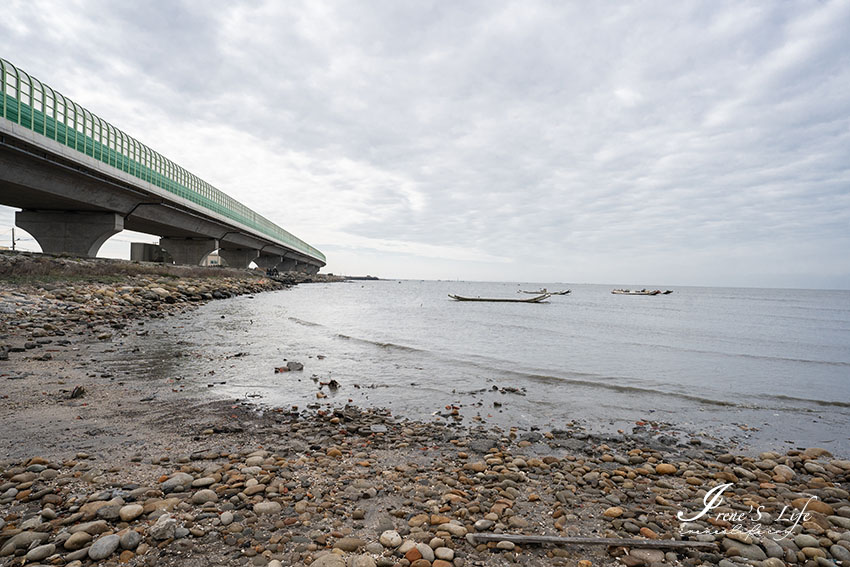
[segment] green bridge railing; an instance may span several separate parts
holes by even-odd
[[[0,116],[12,122],[194,203],[204,208],[247,226],[310,257],[325,262],[324,254],[229,196],[52,89],[0,57]]]

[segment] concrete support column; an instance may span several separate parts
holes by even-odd
[[[148,262],[164,262],[165,251],[158,245],[147,243],[141,243],[135,242],[131,244],[131,252],[130,257],[131,261]]]
[[[182,265],[199,265],[204,258],[219,247],[218,240],[209,238],[169,238],[160,238],[160,246],[170,254],[174,260],[175,264]]]
[[[280,272],[295,271],[298,266],[298,262],[293,259],[285,259],[277,265]]]
[[[81,257],[95,257],[102,244],[112,236],[122,231],[124,227],[124,218],[115,213],[70,211],[36,211],[24,210],[16,213],[15,224],[30,233],[40,245],[44,253],[53,254],[68,254]]]
[[[254,263],[260,268],[264,270],[272,268],[278,266],[282,259],[282,257],[278,255],[269,255],[260,253],[257,257],[253,259]]]
[[[248,268],[249,264],[257,259],[259,252],[255,249],[227,249],[221,248],[218,253],[220,257],[224,259],[230,267],[242,269]]]
[[[318,273],[320,268],[318,266],[311,264],[301,264],[298,269],[304,273],[311,275],[314,275]]]

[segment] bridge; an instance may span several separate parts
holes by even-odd
[[[20,208],[14,223],[31,234],[46,253],[94,257],[105,240],[125,229],[160,236],[159,245],[179,264],[198,264],[215,249],[233,267],[247,267],[252,261],[260,267],[316,273],[327,261],[321,252],[36,79],[0,57],[0,204]],[[141,259],[146,251],[133,245],[133,259]]]

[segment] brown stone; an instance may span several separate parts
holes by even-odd
[[[803,498],[793,499],[791,503],[793,507],[802,510],[817,512],[829,516],[834,514],[833,507],[826,503],[816,499]]]
[[[625,512],[621,507],[613,506],[615,507],[610,507],[603,512],[603,516],[611,518],[616,518],[620,516]]]
[[[812,458],[819,458],[823,456],[830,457],[834,456],[827,450],[822,448],[813,447],[811,448],[807,448],[803,453],[804,456]]]
[[[639,532],[640,534],[641,535],[649,539],[658,539],[658,534],[651,529],[647,527],[642,527]]]
[[[676,466],[671,464],[665,463],[659,463],[655,468],[656,473],[662,475],[671,475],[676,474],[677,470]]]

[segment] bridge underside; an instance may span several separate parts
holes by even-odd
[[[45,253],[68,254],[92,258],[108,238],[124,229],[160,236],[160,246],[168,251],[176,263],[197,264],[208,254],[218,249],[221,256],[233,267],[246,267],[253,261],[263,267],[276,257],[275,267],[287,260],[296,262],[294,268],[303,271],[317,271],[324,263],[275,242],[262,238],[220,219],[158,195],[117,170],[115,175],[103,164],[86,167],[65,152],[52,153],[39,146],[4,134],[0,140],[0,203],[22,209],[16,216],[16,224],[31,234],[38,242]]]

